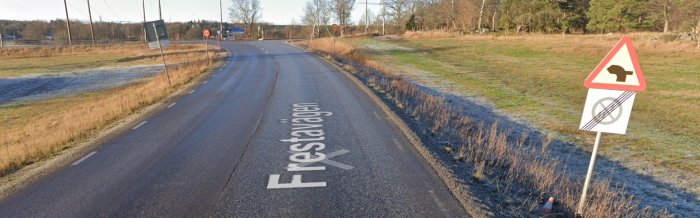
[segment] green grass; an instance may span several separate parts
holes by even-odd
[[[585,78],[615,44],[615,40],[595,40],[572,37],[563,40],[560,36],[546,36],[535,40],[509,39],[423,39],[391,42],[366,39],[350,39],[346,41],[362,49],[377,62],[403,66],[422,72],[429,72],[444,82],[454,84],[461,92],[479,96],[489,101],[500,111],[525,118],[544,128],[563,133],[562,139],[577,143],[585,148],[591,147],[593,133],[577,130],[587,90],[582,84]],[[700,176],[700,151],[697,147],[700,136],[700,117],[697,113],[700,108],[700,60],[698,52],[684,52],[680,49],[643,46],[638,48],[639,58],[645,73],[648,87],[646,91],[637,95],[627,135],[605,134],[601,152],[605,155],[625,155],[630,158]],[[441,85],[437,82],[429,85]]]

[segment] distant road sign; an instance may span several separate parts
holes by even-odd
[[[211,34],[210,30],[205,28],[203,31],[203,36],[208,38],[209,36],[210,38]]]
[[[334,33],[337,33],[339,29],[339,26],[336,24],[332,24],[332,29]]]
[[[584,83],[584,87],[613,90],[633,91],[638,92],[646,89],[646,84],[643,73],[638,60],[636,52],[629,37],[624,37],[608,54],[588,77]]]
[[[246,32],[245,31],[243,28],[237,27],[231,27],[229,30],[230,33],[238,34],[242,34]]]
[[[148,43],[150,49],[157,49],[163,47],[169,47],[169,42],[167,30],[165,24],[163,20],[155,20],[157,21],[144,22],[144,26],[146,33],[146,39]]]

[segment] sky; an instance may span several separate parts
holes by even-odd
[[[11,20],[42,20],[65,19],[64,5],[62,0],[0,0],[0,19]],[[161,0],[163,19],[167,22],[198,20],[210,20],[219,21],[219,0]],[[93,21],[143,22],[142,0],[90,0]],[[308,0],[261,0],[263,11],[262,21],[277,24],[290,24],[293,19],[300,24],[304,4]],[[88,20],[87,0],[66,0],[68,5],[68,12],[71,20]],[[146,20],[158,20],[158,0],[145,0]],[[357,22],[364,13],[365,0],[356,0],[356,4],[351,17],[353,22]],[[224,20],[231,22],[228,18],[228,8],[232,5],[231,0],[222,0],[224,11]],[[371,13],[378,14],[381,6],[370,3],[380,3],[380,0],[369,0]]]

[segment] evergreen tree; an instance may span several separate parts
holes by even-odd
[[[643,9],[648,0],[591,0],[589,9],[587,15],[590,20],[587,26],[589,30],[604,32],[617,31],[621,31],[646,29],[652,26],[651,21],[647,19],[648,13]]]
[[[417,27],[416,22],[416,17],[415,15],[411,15],[409,19],[405,24],[406,30],[411,30],[415,31],[416,27]]]

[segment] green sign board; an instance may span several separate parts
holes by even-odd
[[[146,34],[146,39],[151,49],[155,49],[161,47],[167,47],[169,44],[168,35],[165,24],[163,20],[155,20],[157,21],[144,22],[144,26]]]

